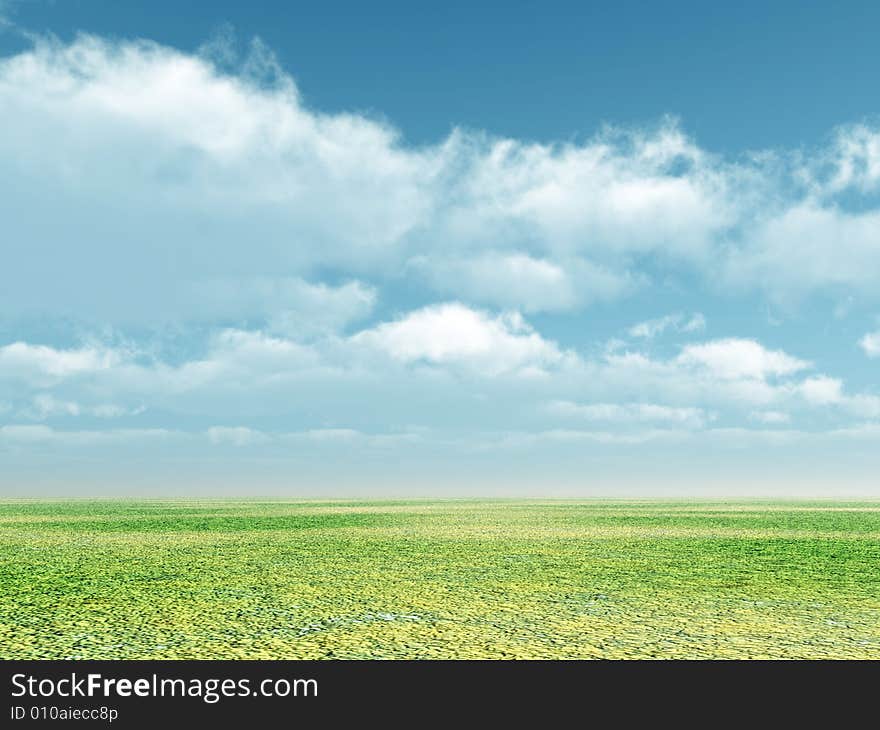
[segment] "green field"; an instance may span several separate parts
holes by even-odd
[[[880,504],[867,502],[453,501],[92,501],[0,501],[0,651],[2,658],[865,658],[880,658]]]

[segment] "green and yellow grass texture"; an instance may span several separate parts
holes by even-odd
[[[308,501],[258,500],[46,501],[5,500],[0,505],[0,657],[7,659],[54,658],[238,658],[245,659],[346,658],[880,658],[880,503],[601,501]]]

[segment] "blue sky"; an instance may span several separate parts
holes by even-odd
[[[0,3],[0,221],[0,463],[0,489],[7,493],[497,494],[572,495],[704,494],[877,494],[880,456],[880,128],[874,82],[880,54],[870,36],[880,10],[863,3],[824,8],[783,3],[722,9],[694,3],[538,4],[417,9],[405,4],[349,5],[225,4],[183,11],[169,3],[27,2]]]

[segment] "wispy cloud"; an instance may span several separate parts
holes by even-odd
[[[580,404],[567,401],[555,401],[547,405],[547,410],[552,414],[592,421],[602,421],[610,423],[628,423],[665,422],[686,427],[702,427],[710,417],[703,409],[691,407],[673,407],[649,403],[600,403]]]
[[[706,319],[702,313],[697,312],[686,318],[685,316],[679,313],[667,315],[663,317],[644,321],[632,326],[628,331],[629,336],[637,338],[652,339],[661,335],[669,329],[682,333],[702,332],[706,326]]]
[[[791,419],[790,415],[787,413],[779,411],[767,410],[769,411],[753,411],[749,414],[749,418],[754,421],[767,425],[786,424],[790,423]]]

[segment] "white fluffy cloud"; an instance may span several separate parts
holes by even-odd
[[[21,344],[16,351],[53,354],[51,362],[76,362],[80,366],[57,370],[51,378],[37,370],[24,381],[21,368],[0,372],[0,395],[14,403],[26,396],[13,411],[28,418],[47,419],[78,416],[129,418],[171,410],[215,419],[245,410],[263,416],[297,413],[308,424],[322,423],[332,411],[333,426],[347,426],[345,419],[364,417],[350,402],[377,401],[366,413],[390,412],[382,399],[394,398],[393,410],[402,423],[419,423],[425,416],[425,403],[433,403],[427,422],[477,418],[474,410],[481,399],[492,398],[492,409],[479,416],[487,425],[506,420],[529,403],[554,402],[545,412],[555,416],[619,423],[650,422],[697,426],[717,417],[775,422],[773,413],[818,408],[870,419],[880,414],[880,396],[847,392],[842,379],[812,372],[810,363],[783,351],[770,349],[753,340],[731,338],[686,344],[670,359],[657,359],[643,352],[610,350],[594,358],[568,350],[538,332],[517,313],[493,314],[454,302],[417,309],[346,336],[330,331],[301,341],[262,330],[223,329],[209,337],[202,352],[174,364],[155,355],[135,357],[113,348],[57,349]],[[216,439],[238,440],[237,432],[215,431]],[[101,352],[101,357],[84,358],[82,352]]]
[[[122,358],[120,351],[109,348],[88,346],[72,349],[59,349],[43,345],[34,345],[19,341],[0,347],[0,377],[20,379],[30,381],[43,381],[68,377],[74,375],[110,369],[121,362]]]
[[[32,49],[0,60],[0,103],[5,130],[0,139],[0,169],[15,171],[0,188],[5,243],[18,265],[0,270],[0,303],[6,312],[44,313],[142,323],[205,316],[278,318],[280,329],[302,327],[301,311],[327,295],[339,322],[350,322],[369,308],[377,289],[401,277],[417,277],[447,298],[527,312],[566,310],[628,294],[658,276],[702,276],[743,286],[763,286],[773,298],[844,286],[875,297],[880,264],[876,245],[880,215],[871,205],[846,208],[845,196],[877,192],[877,131],[867,126],[844,128],[812,167],[795,154],[758,155],[735,163],[707,153],[669,121],[652,130],[606,130],[580,144],[539,144],[458,130],[434,146],[412,147],[387,123],[355,114],[322,114],[306,107],[294,82],[263,50],[234,73],[220,71],[209,59],[145,41],[118,42],[83,35],[70,44],[39,38]],[[334,293],[310,290],[317,272],[329,268],[360,282]],[[52,216],[45,216],[45,199],[52,199]]]
[[[749,240],[730,260],[726,270],[728,278],[749,289],[756,283],[766,289],[772,299],[784,301],[818,291],[845,292],[857,291],[873,297],[880,274],[880,249],[876,244],[880,231],[880,210],[870,209],[855,212],[811,200],[792,205],[778,214],[768,218],[753,231]]]
[[[843,396],[843,383],[838,379],[825,376],[818,376],[805,379],[798,387],[800,391],[808,402],[820,405],[839,403]]]
[[[859,344],[868,357],[880,357],[880,331],[877,332],[869,333],[866,334],[860,339]]]
[[[794,386],[794,391],[805,399],[810,404],[821,406],[836,406],[854,415],[865,418],[875,418],[880,417],[880,396],[869,394],[858,394],[852,395],[845,392],[843,380],[827,376],[821,375],[807,378]]]
[[[359,333],[352,338],[352,342],[375,348],[402,362],[424,362],[438,364],[462,365],[490,375],[510,372],[533,373],[562,364],[574,356],[562,352],[555,343],[545,340],[527,324],[519,314],[514,313],[493,317],[487,313],[469,308],[459,303],[446,303],[415,311],[396,321],[383,323],[372,329]]]
[[[626,253],[648,253],[686,259],[701,258],[714,235],[731,223],[733,212],[728,193],[730,182],[695,145],[671,124],[649,134],[608,132],[581,146],[525,144],[512,140],[496,140],[482,143],[466,140],[460,134],[452,139],[470,152],[466,174],[455,181],[450,230],[462,241],[502,236],[537,239],[547,251],[578,251],[604,259]]]
[[[723,379],[753,378],[762,380],[770,376],[790,375],[810,367],[809,363],[777,350],[768,350],[754,340],[730,338],[685,346],[677,360],[684,365],[700,367]]]
[[[222,75],[208,61],[147,42],[114,43],[85,35],[70,45],[41,39],[31,51],[0,61],[0,106],[4,114],[4,133],[0,139],[0,167],[17,170],[15,185],[3,190],[4,220],[16,222],[3,236],[19,264],[15,278],[4,266],[4,308],[29,311],[58,310],[62,301],[77,314],[139,320],[185,315],[193,309],[192,289],[208,281],[244,276],[281,306],[293,293],[283,282],[267,292],[266,277],[299,275],[313,265],[363,265],[386,259],[412,229],[423,222],[434,204],[429,184],[436,172],[436,151],[403,150],[394,131],[386,125],[354,115],[323,116],[304,109],[292,80],[280,73],[268,83],[245,72],[237,76]],[[21,281],[50,281],[49,297],[37,298]],[[254,286],[239,299],[245,308],[253,307]],[[53,199],[53,215],[46,217],[40,200]]]

